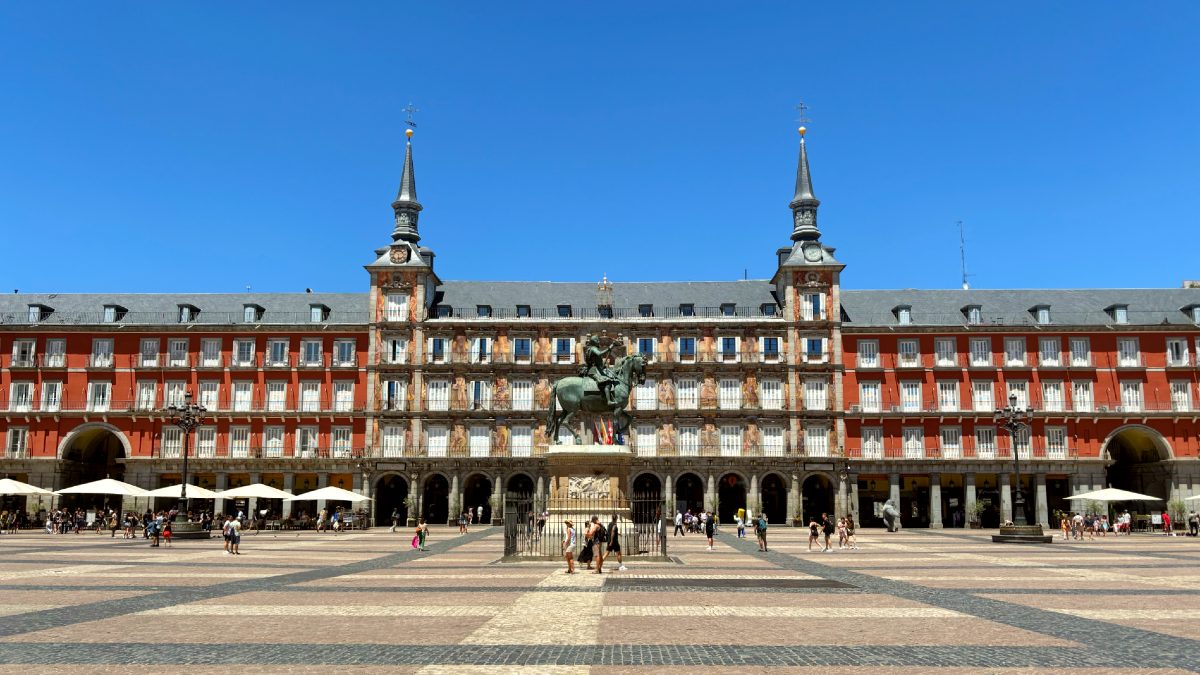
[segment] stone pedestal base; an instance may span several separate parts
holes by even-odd
[[[1045,534],[1041,525],[1026,525],[1024,526],[1005,526],[1000,528],[1000,533],[992,536],[993,543],[1038,544],[1052,543],[1054,536]]]
[[[206,539],[210,538],[210,532],[203,529],[200,523],[190,522],[172,522],[172,539]]]

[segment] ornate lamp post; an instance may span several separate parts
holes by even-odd
[[[994,419],[997,425],[1007,429],[1010,435],[1010,444],[1013,450],[1014,467],[1016,476],[1015,492],[1013,496],[1014,520],[1014,526],[1027,526],[1027,522],[1023,492],[1021,486],[1021,477],[1019,463],[1019,455],[1016,444],[1016,438],[1021,429],[1028,427],[1033,413],[1033,408],[1021,409],[1017,407],[1017,396],[1013,393],[1009,398],[1009,404],[1006,408],[997,409],[994,414]]]
[[[194,404],[192,392],[185,393],[184,404],[180,406],[174,404],[167,406],[166,411],[170,418],[171,423],[181,429],[183,434],[182,443],[182,478],[181,495],[175,521],[186,522],[187,518],[187,501],[186,490],[188,479],[188,454],[190,433],[201,424],[203,414],[207,411],[204,406]]]

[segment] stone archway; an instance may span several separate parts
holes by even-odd
[[[491,522],[492,514],[491,498],[493,487],[492,480],[485,475],[477,473],[470,476],[464,481],[462,500],[463,510],[470,509],[475,524],[487,524]],[[482,517],[479,516],[479,507],[482,507]]]
[[[402,526],[406,524],[408,516],[408,510],[405,501],[409,493],[409,483],[402,475],[392,473],[383,475],[376,481],[373,492],[375,511],[376,526],[391,526],[393,510],[399,510],[399,522]]]
[[[1148,427],[1140,425],[1127,425],[1118,429],[1106,439],[1102,456],[1107,459],[1106,482],[1108,486],[1167,499],[1170,495],[1171,471],[1168,461],[1173,455],[1170,446],[1160,433]]]
[[[509,477],[506,486],[506,491],[513,494],[533,496],[535,490],[533,478],[527,474],[523,473],[516,473]]]
[[[829,477],[823,474],[811,474],[802,481],[802,511],[805,524],[815,519],[819,522],[823,513],[833,517],[835,513],[834,489],[832,481]]]
[[[784,480],[777,474],[771,473],[764,476],[760,482],[760,491],[761,495],[760,510],[766,517],[769,524],[784,524],[788,520],[787,507],[787,490]]]
[[[637,475],[632,483],[632,495],[638,499],[649,499],[656,498],[661,499],[662,489],[662,481],[656,474],[647,472]]]
[[[747,504],[747,484],[745,479],[739,474],[731,472],[721,476],[718,486],[718,496],[717,515],[719,523],[732,523],[739,509],[745,509]]]
[[[697,514],[704,506],[705,482],[700,476],[689,472],[681,475],[677,478],[675,488],[676,509],[685,512],[689,510]]]
[[[427,523],[443,523],[448,522],[449,514],[449,483],[443,474],[431,474],[425,481],[423,490],[422,507]]]
[[[125,467],[123,460],[129,455],[129,442],[120,431],[108,424],[91,423],[82,425],[71,432],[60,445],[59,452],[63,467],[60,475],[61,487],[68,487],[106,478],[123,480]],[[104,504],[104,495],[64,495],[60,503],[67,507]]]

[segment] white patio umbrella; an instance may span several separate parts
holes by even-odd
[[[262,483],[256,483],[249,485],[230,489],[215,493],[214,498],[221,499],[254,498],[281,499],[289,499],[293,496],[289,493]]]
[[[1200,495],[1196,495],[1196,496],[1189,497],[1184,499],[1185,502],[1192,501],[1200,500]]]
[[[1099,490],[1075,495],[1065,498],[1068,500],[1086,500],[1110,502],[1123,501],[1162,501],[1161,498],[1127,491],[1113,488],[1106,488]]]
[[[109,478],[91,482],[56,491],[54,494],[62,495],[67,494],[99,494],[144,497],[151,496],[148,491],[131,484]]]
[[[342,501],[359,502],[372,499],[357,493],[333,486],[329,486],[298,495],[287,497],[289,501],[325,500],[334,501]]]
[[[177,499],[181,499],[182,484],[178,484],[149,491],[148,496],[155,497],[168,497]],[[195,485],[187,484],[187,497],[190,499],[209,499],[215,497],[217,493]]]
[[[0,479],[0,495],[52,495],[53,491],[41,488],[9,478]]]

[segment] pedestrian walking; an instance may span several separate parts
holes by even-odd
[[[564,537],[562,543],[562,549],[564,557],[567,563],[567,574],[574,574],[573,550],[575,543],[575,530],[572,521],[568,519],[564,521],[565,528]]]
[[[852,513],[848,513],[846,517],[846,529],[848,548],[852,549],[856,549],[855,532],[855,521]]]
[[[233,518],[227,513],[222,525],[222,534],[224,541],[224,547],[223,552],[226,556],[231,554],[231,535],[230,524]]]
[[[735,519],[737,534],[738,539],[744,538],[745,534],[745,522],[742,515],[735,515]],[[744,512],[743,510],[739,510],[740,512]]]
[[[811,553],[814,544],[819,544],[819,532],[820,526],[815,519],[811,519],[809,525],[809,534],[808,549]]]
[[[683,514],[678,509],[674,517],[674,532],[673,536],[686,536],[683,527]]]
[[[824,535],[824,547],[823,552],[832,552],[832,548],[830,542],[830,538],[835,531],[835,527],[833,522],[827,514],[823,513],[822,516],[822,531]]]
[[[232,555],[240,555],[240,549],[239,551],[242,523],[237,519],[235,518],[230,520],[229,524],[230,534],[230,551]]]
[[[399,525],[400,517],[400,513],[398,507],[395,507],[392,512],[391,517],[392,523],[391,532],[395,533]]]
[[[704,520],[704,531],[708,542],[707,550],[711,551],[714,550],[714,545],[713,541],[715,529],[715,518],[710,510],[703,515],[707,516]]]
[[[1189,530],[1188,534],[1193,537],[1200,535],[1200,518],[1195,511],[1189,512],[1187,521]]]
[[[760,552],[768,552],[767,537],[768,524],[767,519],[763,513],[760,513],[757,520],[755,522],[755,528]]]
[[[428,525],[425,519],[421,518],[419,521],[417,528],[418,538],[418,546],[419,550],[424,551],[426,550],[426,543],[428,535]]]
[[[483,505],[479,505],[476,510],[477,518],[476,522],[483,524]]]
[[[605,548],[608,540],[608,531],[599,520],[598,516],[593,516],[591,522],[591,540],[595,548],[593,558],[596,563],[596,573],[601,575],[605,552]]]
[[[1169,512],[1164,510],[1161,514],[1163,531],[1164,535],[1168,536],[1172,536],[1173,534],[1171,518]]]
[[[618,517],[614,514],[610,523],[607,529],[608,537],[605,558],[615,554],[617,558],[618,570],[625,572],[626,568],[623,563],[623,558],[620,543],[620,537],[618,525]]]
[[[845,518],[838,518],[837,528],[838,540],[839,544],[838,549],[845,549],[848,544],[848,538],[846,532],[846,525]]]

